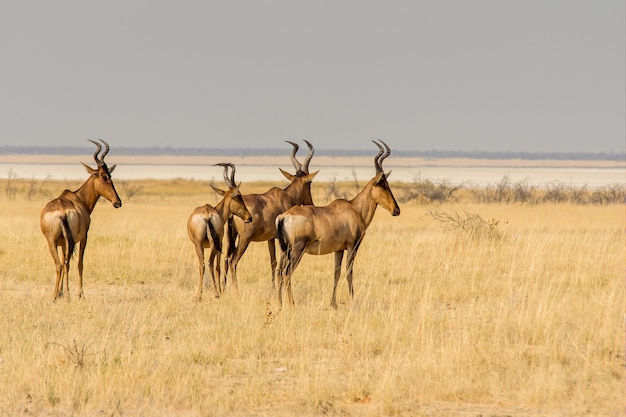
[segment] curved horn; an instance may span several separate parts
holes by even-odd
[[[213,165],[216,166],[223,166],[224,168],[223,177],[226,184],[229,188],[234,188],[236,187],[234,179],[235,167],[232,163],[217,163]],[[228,171],[228,170],[229,166],[232,170],[232,172],[229,178]]]
[[[383,145],[385,147],[386,151],[379,159],[379,164],[381,167],[382,170],[382,164],[383,160],[387,158],[390,155],[391,151],[389,147],[384,141],[380,140],[379,140]]]
[[[235,173],[236,169],[234,164],[230,163],[226,164],[231,168],[230,183],[231,188],[236,188],[235,177]]]
[[[309,165],[310,161],[314,154],[314,148],[309,141],[305,140],[304,141],[307,145],[309,149],[309,152],[303,163],[303,167],[302,169],[307,175],[309,172]]]
[[[213,165],[216,166],[221,166],[224,168],[223,177],[226,184],[230,183],[229,182],[228,171],[228,165],[225,163],[217,163]]]
[[[373,143],[376,144],[379,149],[379,153],[375,156],[374,161],[376,172],[377,174],[383,171],[381,164],[381,158],[385,152],[384,148],[376,141],[372,140]]]
[[[98,166],[104,165],[102,160],[98,158],[98,155],[102,149],[102,145],[94,140],[88,139],[91,142],[97,146],[97,149],[95,153],[94,154],[94,159]]]
[[[108,143],[105,141],[101,139],[99,139],[105,146],[105,150],[100,157],[100,159],[104,164],[104,158],[108,153],[110,148]]]
[[[299,150],[299,146],[298,144],[291,141],[285,141],[293,146],[293,149],[291,155],[291,161],[296,171],[296,172],[301,170],[302,166],[300,162],[298,162],[295,156],[298,150]]]

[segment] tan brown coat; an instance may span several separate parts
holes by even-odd
[[[213,187],[216,192],[224,198],[214,207],[208,204],[196,208],[191,214],[187,222],[188,235],[194,246],[199,262],[199,278],[195,298],[200,301],[202,295],[203,279],[205,272],[204,251],[207,247],[210,251],[207,262],[215,291],[215,297],[220,297],[222,290],[220,259],[225,222],[235,216],[241,219],[245,223],[252,221],[252,217],[244,202],[238,186],[234,181],[235,168],[233,164],[216,164],[224,167],[224,177],[228,190],[224,191]],[[230,178],[227,171],[229,167],[232,169]]]
[[[375,142],[380,150],[375,159],[376,174],[353,200],[338,199],[325,206],[295,206],[278,216],[276,220],[277,233],[283,254],[281,260],[278,299],[282,307],[282,288],[286,288],[290,305],[294,303],[291,288],[291,278],[304,253],[315,255],[335,254],[335,267],[334,282],[331,305],[336,308],[336,289],[340,274],[344,252],[347,252],[346,273],[350,296],[354,297],[353,282],[353,269],[354,261],[360,245],[379,205],[385,208],[394,216],[400,215],[400,210],[387,181],[387,177],[382,168],[382,162],[390,153],[388,146],[381,141],[385,148]]]
[[[56,277],[53,298],[55,300],[63,295],[64,287],[69,301],[69,274],[70,261],[76,243],[79,243],[78,272],[79,282],[78,298],[84,297],[83,286],[83,261],[90,224],[90,216],[99,198],[103,197],[110,201],[116,209],[121,207],[122,203],[115,189],[111,176],[116,166],[108,167],[103,160],[109,150],[109,146],[105,141],[100,140],[105,146],[105,150],[101,156],[97,156],[103,148],[98,142],[90,141],[98,147],[93,157],[97,164],[96,170],[84,164],[85,168],[90,175],[86,182],[76,191],[64,190],[59,197],[47,203],[40,214],[40,228],[48,244],[49,250],[55,264]],[[58,253],[58,247],[61,247],[61,257]]]

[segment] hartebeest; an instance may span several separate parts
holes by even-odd
[[[201,299],[205,269],[204,256],[204,249],[209,247],[210,251],[207,261],[215,292],[215,298],[219,297],[222,291],[221,278],[220,258],[225,222],[233,216],[237,216],[247,223],[251,221],[252,217],[244,202],[234,178],[235,172],[235,166],[230,163],[218,163],[224,167],[224,180],[228,188],[227,192],[212,186],[213,190],[224,198],[214,207],[208,204],[196,208],[189,217],[187,223],[187,229],[189,237],[194,245],[199,263],[199,279],[195,297],[198,301]],[[228,168],[232,169],[229,177]]]
[[[122,203],[115,189],[111,177],[116,165],[108,167],[104,160],[109,151],[109,145],[104,140],[100,140],[105,147],[104,152],[99,156],[102,147],[100,143],[90,140],[98,148],[93,156],[98,168],[94,169],[81,162],[90,175],[86,182],[77,191],[64,190],[59,197],[47,203],[41,212],[40,221],[41,230],[48,243],[49,250],[55,263],[56,271],[56,279],[53,297],[54,300],[63,295],[63,286],[67,292],[67,298],[69,302],[69,280],[68,276],[71,258],[74,250],[75,244],[79,242],[78,274],[79,298],[83,298],[83,260],[90,223],[90,216],[98,200],[102,196],[111,202],[115,208],[121,207]],[[59,245],[61,249],[61,258],[59,258],[58,250]]]
[[[344,251],[347,251],[346,274],[350,296],[354,298],[353,281],[353,266],[358,249],[373,218],[378,205],[382,206],[394,216],[400,215],[400,209],[386,180],[390,173],[385,174],[382,167],[382,161],[390,155],[390,148],[382,141],[374,142],[380,149],[374,160],[376,174],[353,200],[338,199],[323,207],[307,206],[295,206],[277,217],[276,222],[278,238],[283,252],[280,263],[278,300],[282,307],[282,286],[286,287],[289,303],[294,304],[291,287],[292,275],[304,254],[321,255],[335,252],[334,286],[330,305],[336,309],[336,290],[340,275]]]
[[[282,174],[291,182],[285,189],[274,187],[262,194],[248,194],[243,196],[244,201],[253,218],[252,223],[244,224],[238,217],[228,221],[228,237],[229,245],[226,260],[226,269],[230,274],[233,284],[237,288],[236,272],[238,263],[245,252],[250,242],[257,242],[268,241],[272,279],[272,286],[275,286],[275,273],[277,264],[275,249],[276,228],[275,223],[276,217],[291,207],[302,204],[313,204],[311,193],[311,182],[319,171],[309,174],[309,164],[314,152],[314,147],[305,139],[309,151],[302,165],[295,156],[299,148],[298,144],[288,141],[293,147],[291,155],[291,161],[297,173],[293,175],[279,168]]]

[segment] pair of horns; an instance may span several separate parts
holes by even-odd
[[[377,145],[379,149],[379,153],[375,156],[374,161],[375,166],[377,174],[383,171],[382,164],[383,160],[389,156],[391,152],[389,147],[384,141],[380,140],[378,141],[372,140],[373,143]]]
[[[98,155],[102,149],[102,145],[99,143],[93,140],[89,139],[89,141],[96,145],[97,149],[95,153],[94,154],[94,159],[98,166],[102,166],[106,164],[104,162],[104,158],[108,153],[110,148],[107,142],[101,139],[99,139],[105,147],[105,149],[103,153],[99,156]]]
[[[290,141],[285,141],[292,145],[293,149],[291,155],[291,161],[297,173],[298,172],[302,172],[308,175],[309,171],[309,164],[312,157],[314,153],[314,148],[309,141],[305,140],[303,141],[308,145],[309,151],[302,165],[296,158],[296,154],[299,149],[299,145],[297,143]]]
[[[237,186],[234,179],[235,171],[236,169],[234,164],[230,163],[218,163],[213,166],[223,166],[224,168],[224,172],[223,174],[224,180],[226,184],[229,188],[236,188]],[[228,168],[232,168],[231,169],[230,177],[228,174]]]

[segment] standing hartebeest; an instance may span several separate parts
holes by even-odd
[[[222,244],[225,222],[233,216],[238,216],[247,224],[253,219],[244,202],[234,178],[235,172],[235,166],[231,163],[220,163],[215,165],[224,166],[224,180],[228,188],[227,192],[212,186],[213,190],[224,198],[214,207],[208,204],[196,208],[190,216],[187,222],[187,229],[189,237],[194,245],[199,262],[199,276],[198,285],[195,297],[199,302],[201,298],[205,268],[204,259],[204,248],[210,248],[208,259],[209,272],[212,279],[217,299],[220,295],[222,290],[221,281],[220,254],[222,250]],[[229,166],[232,174],[228,176]]]
[[[107,167],[104,158],[109,151],[109,145],[104,140],[100,139],[105,148],[104,152],[99,156],[98,155],[102,149],[101,143],[89,140],[98,147],[94,155],[94,159],[97,164],[96,170],[81,162],[90,175],[86,182],[76,191],[64,190],[59,197],[46,204],[41,213],[40,220],[40,226],[43,234],[47,241],[50,252],[55,263],[56,271],[56,279],[53,300],[63,295],[63,287],[67,292],[67,300],[70,301],[68,276],[71,258],[76,242],[80,242],[78,263],[79,287],[78,297],[83,298],[83,260],[90,223],[90,216],[98,200],[102,196],[111,202],[115,208],[121,207],[122,203],[115,189],[111,176],[116,166]],[[57,246],[61,246],[61,259],[58,255]]]
[[[295,206],[277,217],[276,222],[278,237],[283,252],[280,265],[278,299],[282,307],[282,287],[285,285],[290,304],[294,304],[291,287],[291,278],[304,253],[319,255],[335,253],[334,286],[330,305],[336,309],[336,290],[340,274],[344,251],[347,251],[346,272],[350,296],[354,298],[353,281],[353,266],[356,254],[375,213],[376,208],[379,204],[395,216],[400,215],[400,209],[386,180],[390,173],[385,174],[382,167],[382,161],[390,155],[390,148],[381,140],[382,145],[374,141],[380,150],[374,160],[376,174],[359,193],[355,198],[349,201],[342,199],[335,200],[326,206],[321,207],[309,206]]]
[[[272,278],[272,286],[275,287],[275,272],[277,264],[275,250],[276,227],[275,220],[279,214],[294,206],[302,204],[313,204],[311,193],[311,181],[319,171],[309,174],[309,164],[314,152],[313,146],[305,140],[309,151],[303,163],[298,162],[295,156],[299,148],[298,144],[288,141],[293,147],[291,155],[291,161],[297,173],[293,175],[279,168],[281,172],[291,183],[284,189],[274,187],[262,194],[250,194],[242,196],[253,217],[252,223],[244,224],[239,218],[232,218],[228,223],[228,237],[229,245],[226,260],[226,271],[230,273],[233,284],[237,290],[236,268],[238,263],[245,252],[250,242],[257,242],[268,241]]]

